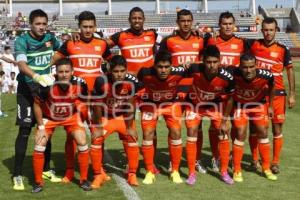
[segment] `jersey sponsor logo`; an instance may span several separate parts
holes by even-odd
[[[257,89],[242,89],[238,88],[235,90],[237,95],[240,99],[248,100],[252,100],[256,98],[257,98],[260,93],[258,92],[260,89],[261,88]]]
[[[78,61],[79,67],[95,67],[99,66],[97,64],[99,60],[98,58],[78,58]]]
[[[34,60],[35,62],[35,66],[38,66],[45,65],[49,64],[52,56],[50,54],[48,55],[36,56]]]
[[[139,48],[135,49],[131,49],[129,50],[131,58],[147,57],[149,56],[150,49],[148,48]]]
[[[224,65],[233,65],[233,62],[235,57],[233,56],[222,56],[221,60],[221,64]]]
[[[215,93],[208,92],[200,89],[196,87],[194,87],[195,90],[197,94],[197,97],[201,99],[199,100],[206,101],[207,101],[215,99]]]
[[[192,55],[190,56],[178,56],[177,59],[178,64],[184,64],[189,62],[191,63],[196,62],[197,58],[197,57],[196,55]]]
[[[271,70],[271,69],[273,65],[273,64],[265,62],[262,61],[257,59],[256,62],[257,67],[265,69]]]

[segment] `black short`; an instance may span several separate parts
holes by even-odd
[[[16,125],[28,127],[32,127],[35,125],[36,121],[34,115],[33,109],[34,97],[39,87],[37,84],[33,83],[28,84],[22,82],[18,84],[17,93],[17,110]]]

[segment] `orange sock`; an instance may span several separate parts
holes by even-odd
[[[42,177],[44,162],[45,159],[44,152],[37,151],[35,150],[33,154],[33,167],[35,179],[35,183],[39,185],[43,183]]]
[[[136,172],[138,168],[139,158],[139,148],[137,143],[128,143],[127,154],[128,165],[129,169],[129,173],[136,173]]]
[[[102,163],[102,156],[103,158],[102,149],[102,140],[99,138],[95,139],[97,140],[92,141],[91,150],[90,149],[90,154],[94,175],[97,175],[101,173]]]
[[[226,172],[227,172],[228,168],[229,161],[230,157],[230,143],[228,139],[223,139],[225,140],[220,140],[219,145],[220,164],[220,171],[221,173]]]
[[[269,139],[267,138],[265,139],[259,139],[258,147],[259,151],[262,161],[262,167],[263,171],[271,169],[270,168],[270,146]]]
[[[196,160],[197,146],[197,141],[196,143],[197,138],[195,137],[196,138],[191,137],[187,137],[186,148],[186,153],[187,161],[189,172],[189,174],[195,173],[195,164]]]
[[[78,151],[78,160],[80,175],[80,182],[85,181],[83,180],[87,180],[88,173],[89,161],[89,153],[88,146],[86,145],[84,146],[78,146],[78,148],[82,148],[82,149]]]
[[[74,176],[75,159],[76,151],[75,149],[77,148],[76,142],[74,141],[72,136],[69,134],[67,134],[67,138],[65,144],[65,150],[66,168],[65,177],[66,177],[70,180],[72,180]]]
[[[203,143],[203,134],[202,130],[199,130],[198,132],[197,143],[196,152],[197,150],[196,156],[196,160],[200,160],[201,159],[201,155]]]
[[[171,140],[170,151],[169,153],[170,155],[172,166],[172,170],[174,171],[178,171],[179,169],[181,159],[182,155],[182,140],[180,139],[176,140]]]
[[[150,171],[154,173],[153,163],[154,155],[154,150],[153,141],[145,141],[144,139],[143,144],[141,150],[142,148],[142,155],[143,153],[145,167],[147,171]]]
[[[250,134],[249,137],[249,144],[252,155],[252,160],[254,161],[258,161],[258,139],[256,134]]]
[[[272,163],[275,164],[279,164],[280,155],[283,143],[283,139],[282,134],[278,136],[273,138],[273,159]]]
[[[241,172],[241,163],[243,155],[244,142],[239,141],[236,139],[235,139],[233,147],[233,160],[234,168],[234,172]]]
[[[219,158],[218,141],[219,143],[218,133],[214,130],[209,130],[209,137],[210,145],[213,157],[217,159]]]

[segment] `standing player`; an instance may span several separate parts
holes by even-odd
[[[246,46],[245,40],[238,37],[234,35],[235,23],[235,18],[232,13],[228,12],[222,12],[219,17],[219,35],[212,36],[209,34],[206,35],[205,40],[205,45],[216,45],[220,51],[221,55],[221,66],[225,67],[230,66],[239,66],[241,53],[244,53]],[[214,171],[219,171],[218,148],[218,139],[215,134],[216,130],[211,127],[209,131],[209,135],[212,151],[213,157],[212,162],[212,166]],[[232,140],[234,138],[235,132],[234,127],[231,131]]]
[[[192,31],[193,20],[193,16],[190,10],[182,9],[177,14],[177,23],[179,30],[174,34],[167,37],[163,39],[160,45],[160,51],[169,51],[172,56],[172,66],[176,67],[187,63],[191,63],[200,62],[204,44],[203,38],[199,36]],[[205,168],[200,161],[201,152],[202,151],[198,150],[202,148],[203,140],[203,135],[202,130],[200,125],[199,128],[197,144],[197,158],[196,167],[198,171],[202,173],[207,173]]]
[[[52,63],[53,65],[58,60],[65,57],[69,57],[73,65],[74,69],[74,75],[83,78],[86,82],[88,87],[89,95],[93,90],[95,79],[103,73],[101,69],[101,65],[104,59],[108,59],[112,56],[105,40],[93,37],[96,30],[96,17],[92,12],[88,11],[84,11],[79,14],[78,19],[78,23],[80,30],[80,40],[76,42],[70,41],[66,41],[60,48],[57,53],[53,56]],[[63,181],[67,183],[67,182],[71,181],[74,175],[74,149],[72,144],[74,140],[70,137],[68,137],[66,147],[67,166],[67,170]],[[85,115],[83,121],[88,119],[88,111],[89,110],[85,109],[80,111]],[[93,158],[93,148],[91,151],[91,155]],[[86,106],[82,106],[82,110],[83,108]]]
[[[15,45],[16,59],[20,72],[17,78],[18,82],[19,82],[17,90],[17,100],[18,112],[16,125],[19,125],[19,132],[15,142],[15,162],[13,178],[14,186],[12,187],[16,190],[24,190],[24,187],[22,177],[22,167],[26,152],[28,139],[32,128],[35,124],[35,120],[32,108],[33,104],[33,96],[39,84],[45,87],[51,85],[53,81],[52,77],[49,75],[50,71],[50,61],[53,54],[59,47],[59,43],[53,35],[46,32],[48,20],[47,14],[39,9],[31,12],[29,17],[29,21],[31,26],[31,30],[17,38]],[[53,182],[60,182],[61,180],[55,176],[52,170],[50,170],[50,163],[51,143],[49,139],[45,153],[45,163],[43,177],[48,178]]]
[[[80,112],[76,106],[80,104],[81,98],[87,95],[87,87],[84,81],[78,77],[72,76],[73,72],[72,63],[67,59],[62,59],[56,63],[56,81],[52,87],[41,88],[35,99],[34,104],[34,112],[37,122],[37,128],[35,138],[35,144],[33,156],[33,167],[36,185],[33,188],[32,192],[35,193],[41,192],[43,188],[42,174],[44,161],[45,158],[44,153],[47,141],[50,139],[54,131],[57,126],[63,126],[67,133],[73,137],[77,144],[80,175],[80,186],[83,190],[88,191],[92,189],[87,179],[89,162],[89,152],[86,138],[86,134],[80,117]]]
[[[219,67],[220,63],[220,52],[216,46],[207,46],[203,54],[203,64],[192,64],[187,71],[189,77],[193,78],[193,83],[188,98],[192,105],[186,107],[187,142],[186,147],[187,160],[189,171],[189,176],[186,183],[190,185],[194,185],[196,181],[195,167],[196,153],[196,147],[198,127],[201,122],[203,117],[207,117],[211,119],[211,126],[217,131],[216,133],[219,138],[219,142],[218,144],[219,148],[221,175],[222,180],[227,184],[232,184],[234,183],[227,170],[229,161],[230,149],[230,145],[229,138],[226,132],[219,136],[222,117],[222,112],[225,105],[224,104],[222,96],[227,95],[232,93],[234,88],[232,75],[225,69]]]
[[[143,85],[140,95],[141,105],[140,103],[141,117],[141,122],[143,133],[143,138],[142,151],[144,158],[145,165],[147,173],[143,182],[145,184],[153,184],[155,180],[153,160],[154,158],[154,149],[153,140],[155,133],[157,121],[159,116],[162,115],[166,122],[169,132],[169,136],[170,140],[169,145],[169,151],[172,167],[171,180],[175,183],[182,183],[182,180],[178,171],[181,159],[182,151],[181,126],[181,119],[182,113],[181,106],[178,100],[179,97],[188,91],[189,85],[184,85],[184,81],[179,85],[180,81],[182,81],[184,74],[184,68],[180,67],[175,68],[171,66],[172,58],[170,52],[161,52],[155,56],[155,63],[153,67],[149,68],[143,68],[138,75],[139,81],[141,81]]]
[[[286,95],[283,78],[283,72],[285,68],[287,72],[287,77],[289,85],[288,106],[289,108],[293,108],[296,102],[295,89],[295,76],[293,68],[289,49],[286,46],[275,41],[275,38],[278,27],[277,26],[277,21],[273,18],[265,18],[262,23],[262,27],[263,39],[258,40],[250,42],[250,50],[252,54],[256,56],[257,67],[270,70],[273,74],[275,83],[275,96],[273,102],[274,114],[274,118],[272,118],[273,146],[273,157],[271,169],[275,174],[279,173],[279,160],[283,142],[282,128],[285,120]],[[259,158],[254,154],[253,155],[254,162]],[[253,150],[255,147],[253,145]]]
[[[124,31],[116,33],[110,37],[107,41],[110,47],[112,47],[116,45],[120,48],[122,56],[126,59],[127,62],[128,72],[134,75],[137,75],[139,71],[142,67],[149,67],[153,66],[154,62],[154,56],[156,49],[156,44],[160,42],[161,38],[156,32],[155,30],[144,30],[144,25],[145,19],[144,12],[140,7],[135,7],[130,10],[128,20],[130,24],[130,28]]]
[[[234,173],[233,178],[235,182],[243,182],[243,179],[241,171],[241,162],[243,155],[243,147],[247,132],[247,126],[249,121],[251,120],[253,125],[257,131],[258,135],[258,147],[260,155],[262,159],[262,170],[267,179],[272,180],[277,180],[277,177],[270,171],[270,145],[268,137],[268,127],[269,119],[268,114],[271,118],[273,115],[273,110],[272,105],[274,94],[274,81],[272,73],[270,71],[256,68],[255,57],[251,54],[244,54],[241,56],[240,67],[233,69],[235,91],[228,101],[228,105],[224,114],[225,117],[221,125],[223,130],[227,130],[227,119],[233,107],[234,118],[233,121],[237,131],[236,138],[234,139],[233,150],[233,157]],[[268,91],[270,104],[266,103],[265,87]]]
[[[135,111],[135,95],[138,88],[138,79],[127,73],[126,61],[125,58],[119,55],[116,55],[111,59],[109,72],[107,76],[100,76],[96,79],[93,92],[93,102],[95,102],[94,109],[94,122],[95,126],[91,146],[93,154],[92,155],[92,164],[95,177],[91,187],[95,188],[99,188],[103,182],[101,174],[103,153],[102,149],[105,138],[106,138],[115,131],[122,135],[127,144],[127,148],[126,152],[128,161],[128,174],[127,181],[129,185],[138,186],[138,183],[136,175],[139,159],[139,149],[137,141],[137,134],[134,121]]]

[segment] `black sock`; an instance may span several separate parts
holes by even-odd
[[[22,174],[22,169],[23,163],[25,156],[27,148],[28,140],[31,131],[31,127],[19,127],[19,132],[15,142],[15,157],[14,172],[13,176],[23,175]]]
[[[45,157],[44,167],[44,171],[46,171],[50,170],[50,164],[51,156],[51,152],[52,146],[51,139],[49,139],[46,145],[46,148],[44,153]]]

